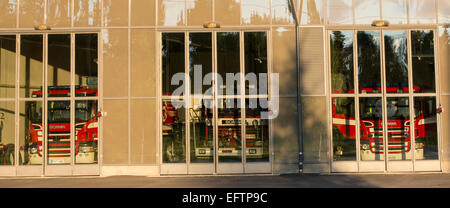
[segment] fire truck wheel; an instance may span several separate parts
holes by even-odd
[[[14,145],[10,144],[7,147],[6,153],[4,158],[6,165],[10,165],[14,164]]]

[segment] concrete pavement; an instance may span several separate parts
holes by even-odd
[[[12,177],[8,177],[0,178],[0,188],[374,188],[378,187],[385,188],[450,188],[450,174],[436,173],[429,173],[425,174],[350,174],[338,175],[296,174],[282,175],[218,176],[166,176],[156,177],[134,176],[88,177],[30,177],[26,178]]]

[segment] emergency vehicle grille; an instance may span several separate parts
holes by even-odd
[[[70,157],[70,134],[63,134],[57,133],[59,134],[49,134],[48,143],[48,156],[51,157]]]

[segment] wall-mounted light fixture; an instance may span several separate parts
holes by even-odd
[[[207,28],[220,28],[220,24],[213,22],[209,22],[202,25],[204,26],[202,27]]]
[[[40,24],[40,25],[35,26],[35,30],[51,30],[50,26],[44,24]]]
[[[375,20],[372,22],[372,26],[377,27],[385,27],[389,26],[389,22],[386,20]]]

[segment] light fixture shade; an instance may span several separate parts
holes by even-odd
[[[389,26],[389,22],[386,20],[375,20],[372,22],[372,26],[377,27],[385,27]]]
[[[35,30],[51,30],[50,26],[44,24],[40,24],[40,25],[35,26]]]
[[[213,22],[209,22],[207,23],[206,23],[202,26],[205,28],[220,28],[220,24]]]

